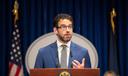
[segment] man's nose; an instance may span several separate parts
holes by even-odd
[[[72,30],[68,27],[67,26],[66,31],[70,31]]]

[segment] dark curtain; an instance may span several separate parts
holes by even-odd
[[[55,16],[59,13],[67,13],[73,16],[74,20],[74,32],[75,32],[87,38],[93,43],[97,50],[99,58],[99,63],[98,67],[99,67],[101,72],[101,76],[103,76],[104,72],[108,70],[109,68],[109,52],[109,45],[110,37],[109,33],[111,29],[110,16],[110,11],[112,10],[113,4],[111,0],[18,0],[19,4],[19,25],[21,33],[21,42],[22,42],[21,46],[21,50],[23,57],[24,70],[25,76],[28,76],[28,74],[25,67],[25,56],[28,48],[33,41],[40,36],[50,32],[52,32],[52,23]],[[116,21],[117,41],[117,51],[116,58],[118,58],[118,67],[120,76],[128,76],[128,71],[127,73],[128,67],[128,8],[127,10],[128,4],[128,0],[115,0],[114,2],[114,6],[117,13]],[[13,6],[14,0],[0,0],[0,35],[1,33],[0,42],[0,48],[1,46],[0,55],[0,76],[7,76],[8,74],[8,66],[9,54],[11,43],[11,33],[13,24],[12,13]]]

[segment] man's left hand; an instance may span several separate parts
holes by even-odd
[[[74,60],[72,61],[73,67],[74,68],[79,69],[80,68],[84,68],[85,62],[85,58],[83,58],[82,61],[81,65],[80,62],[76,60]]]

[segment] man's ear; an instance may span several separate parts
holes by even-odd
[[[58,32],[56,27],[54,27],[53,30],[53,31],[56,35]]]

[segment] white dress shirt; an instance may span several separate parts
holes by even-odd
[[[61,52],[63,47],[60,45],[67,45],[67,65],[68,67],[70,53],[70,47],[71,41],[70,41],[66,44],[61,43],[58,39],[57,42],[58,51],[59,63],[61,63]]]

